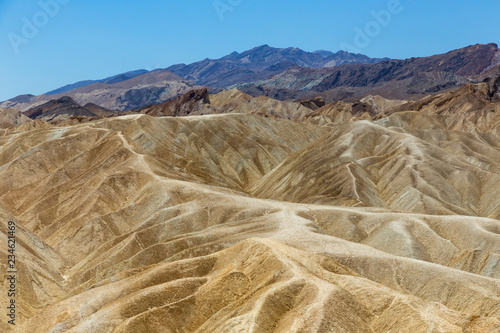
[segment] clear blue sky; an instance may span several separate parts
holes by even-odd
[[[78,80],[102,78],[130,70],[164,68],[177,63],[188,63],[207,58],[218,58],[234,51],[243,51],[265,43],[275,47],[298,47],[308,51],[320,49],[338,51],[344,43],[355,46],[356,27],[365,30],[367,24],[375,20],[370,13],[385,10],[394,0],[361,0],[343,1],[327,0],[310,1],[296,0],[184,0],[180,1],[158,0],[139,1],[123,0],[40,0],[47,3],[58,1],[63,3],[53,17],[45,14],[38,0],[0,0],[0,101],[25,93],[40,94]],[[391,22],[377,28],[373,24],[369,44],[362,40],[360,52],[373,57],[404,58],[436,54],[473,44],[494,42],[500,45],[500,4],[499,0],[462,1],[400,0],[400,4],[391,16]],[[40,27],[37,32],[22,27],[35,21]],[[18,53],[12,45],[17,45]]]

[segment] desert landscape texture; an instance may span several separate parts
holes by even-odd
[[[77,83],[40,96],[22,96],[0,103],[0,244],[8,244],[8,221],[15,221],[17,283],[15,327],[0,320],[0,331],[24,333],[213,332],[289,332],[387,332],[500,333],[500,51],[496,44],[479,44],[431,57],[402,60],[376,59],[346,53],[309,53],[296,49],[276,49],[265,45],[240,54],[152,71],[135,71],[96,82]],[[7,275],[3,277],[0,304],[9,304]],[[7,246],[0,247],[1,256],[8,258]],[[7,272],[7,261],[0,261],[0,270]]]

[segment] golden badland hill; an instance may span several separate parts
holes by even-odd
[[[0,332],[57,332],[162,332],[381,332],[500,332],[500,140],[495,120],[500,111],[497,107],[486,113],[452,108],[448,93],[415,106],[402,101],[388,102],[372,96],[365,105],[379,104],[374,112],[356,111],[357,106],[336,103],[309,112],[301,106],[274,102],[266,98],[256,99],[231,91],[211,97],[214,106],[231,113],[183,117],[154,117],[142,113],[59,127],[34,121],[0,131],[0,244],[7,244],[7,220],[17,222],[17,326],[1,321]],[[476,97],[484,87],[473,86],[468,92]],[[1,291],[0,304],[8,304],[7,292]],[[7,246],[1,247],[0,252],[7,259]],[[3,289],[10,284],[4,276]],[[4,259],[0,269],[7,271]],[[278,104],[277,113],[269,109]]]

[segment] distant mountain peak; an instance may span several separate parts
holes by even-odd
[[[228,55],[225,56],[221,59],[232,59],[238,56],[239,54],[238,52],[234,51]],[[184,63],[183,65],[185,65]]]
[[[198,84],[216,88],[225,88],[237,84],[265,79],[278,74],[290,67],[297,66],[311,68],[333,67],[339,65],[349,63],[375,63],[384,59],[373,59],[363,55],[356,55],[345,52],[336,54],[329,51],[322,51],[308,52],[296,47],[281,48],[277,48],[264,44],[240,53],[234,52],[219,59],[207,59],[188,65],[174,65],[166,69],[188,80],[191,80]]]
[[[333,52],[325,50],[317,50],[312,53],[317,54],[318,54],[324,57],[327,57],[335,53],[333,53]]]

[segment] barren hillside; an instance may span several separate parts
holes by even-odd
[[[3,130],[0,139],[0,218],[18,222],[17,243],[19,291],[17,332],[385,332],[498,332],[500,328],[500,211],[498,185],[500,178],[500,143],[496,134],[452,130],[436,115],[414,112],[398,112],[376,121],[367,120],[324,126],[309,121],[297,122],[241,113],[183,117],[152,117],[144,114],[117,117],[71,126],[29,126]],[[2,223],[2,238],[7,235],[6,223]],[[0,300],[7,301],[4,291]]]

